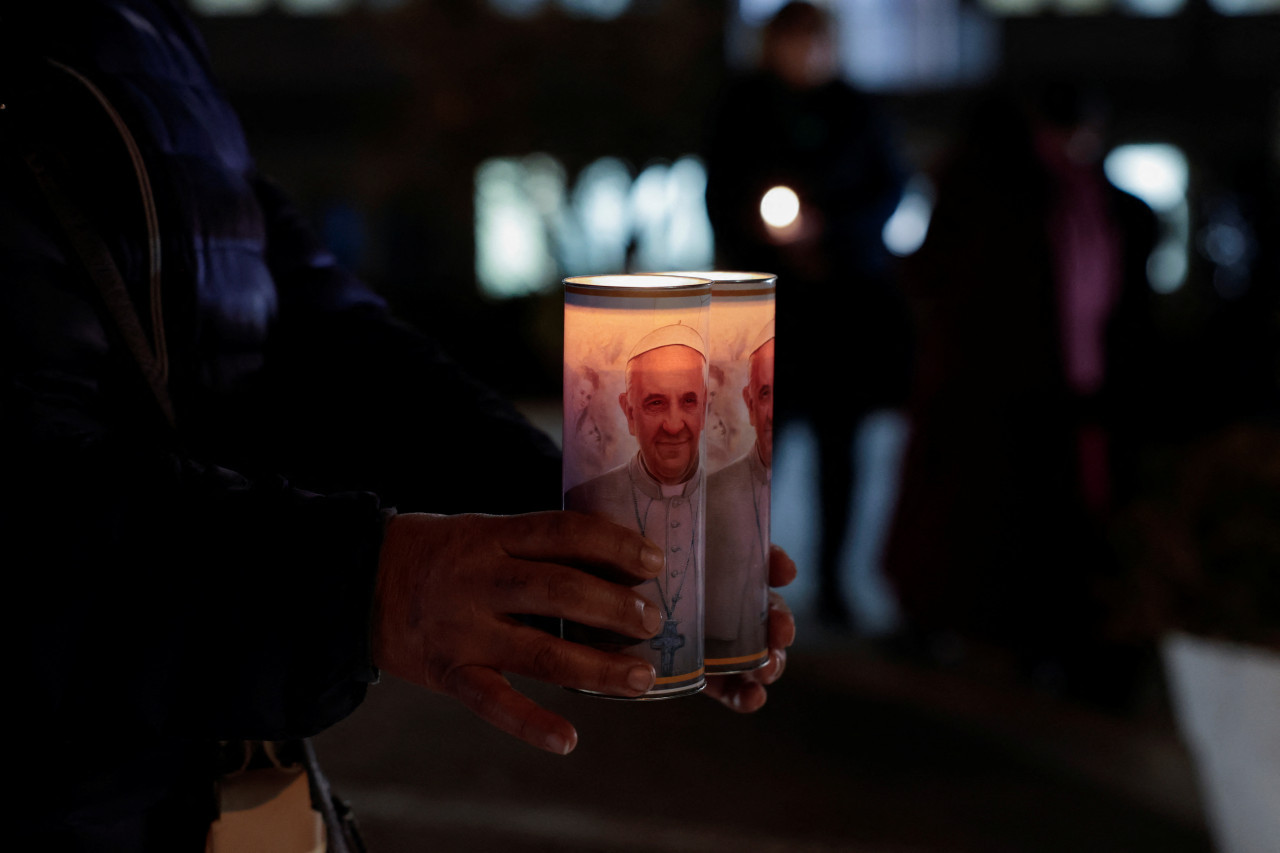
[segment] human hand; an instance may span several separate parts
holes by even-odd
[[[663,566],[663,553],[640,535],[612,522],[573,512],[544,512],[513,516],[402,514],[388,522],[380,557],[373,636],[374,664],[384,671],[455,698],[492,725],[539,748],[565,755],[577,745],[577,733],[569,722],[516,691],[502,674],[508,672],[568,687],[627,697],[639,696],[654,686],[654,667],[633,656],[606,652],[563,640],[515,619],[516,614],[562,618],[640,638],[654,637],[661,624],[660,610],[628,587],[656,576]]]
[[[782,675],[786,661],[786,650],[794,641],[796,628],[794,618],[785,601],[779,593],[769,590],[768,630],[769,660],[764,666],[750,672],[723,676],[708,676],[704,694],[721,702],[733,710],[746,713],[755,711],[764,705],[767,698],[766,686],[772,684]],[[795,579],[797,571],[794,561],[778,545],[770,545],[769,586],[784,587]]]

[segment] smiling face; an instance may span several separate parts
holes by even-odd
[[[630,433],[637,439],[642,457],[650,473],[661,483],[671,485],[685,482],[693,476],[699,461],[699,441],[705,418],[706,397],[705,364],[702,355],[692,348],[680,345],[669,345],[652,349],[633,358],[627,365],[627,389],[619,397],[619,403],[626,417]]]
[[[760,455],[765,466],[771,466],[773,406],[774,340],[770,339],[753,353],[750,358],[749,383],[743,390],[743,396],[746,404],[751,425],[755,428]]]

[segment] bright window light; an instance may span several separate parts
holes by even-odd
[[[1254,15],[1280,12],[1280,0],[1209,0],[1210,7],[1217,13],[1227,16],[1239,16]]]
[[[631,226],[629,199],[632,181],[630,171],[620,159],[605,156],[588,165],[580,175],[572,195],[575,218],[580,225],[583,241],[582,266],[572,270],[572,274],[597,274],[619,272],[625,270],[627,247]]]
[[[713,259],[713,238],[705,207],[706,171],[699,159],[692,157],[685,157],[670,165],[655,163],[642,170],[632,187],[631,200],[632,225],[635,253],[630,265],[636,269],[689,269],[710,266]]]
[[[671,207],[663,243],[665,257],[659,258],[652,268],[675,269],[696,269],[714,266],[714,241],[713,230],[705,205],[707,175],[705,166],[701,160],[691,155],[676,160],[671,166],[667,177]]]
[[[1104,159],[1104,170],[1107,177],[1115,186],[1143,200],[1153,209],[1159,218],[1162,235],[1147,264],[1147,270],[1150,286],[1159,293],[1170,293],[1181,287],[1186,278],[1190,237],[1190,216],[1187,195],[1189,180],[1189,165],[1185,154],[1176,146],[1160,143],[1122,145],[1112,150]]]
[[[883,228],[882,237],[885,246],[893,254],[899,257],[909,256],[920,248],[927,234],[933,207],[933,187],[926,177],[919,175],[913,177],[906,186],[898,206]]]
[[[786,0],[739,0],[738,9],[739,17],[746,23],[752,25],[761,25],[771,18],[781,7]]]
[[[700,269],[713,265],[714,242],[705,204],[706,171],[700,160],[689,155],[670,163],[651,163],[633,179],[629,166],[615,157],[602,157],[584,168],[570,189],[564,166],[548,154],[534,154],[524,157],[487,160],[476,172],[476,276],[482,292],[495,297],[510,297],[553,288],[564,275],[623,272],[638,269]]]
[[[1186,200],[1189,177],[1188,161],[1182,151],[1175,146],[1161,143],[1123,145],[1111,150],[1104,162],[1104,170],[1107,177],[1115,186],[1137,196],[1157,210],[1166,210]]]
[[[490,295],[502,297],[519,296],[548,287],[556,279],[556,269],[545,239],[541,219],[524,186],[525,169],[519,160],[502,158],[486,161],[477,171],[475,197],[476,221],[476,271],[483,290]]]

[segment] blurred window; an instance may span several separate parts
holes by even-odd
[[[923,174],[916,174],[908,181],[899,204],[882,230],[882,239],[887,249],[896,256],[903,257],[911,255],[922,245],[927,234],[933,210],[934,194],[932,182]]]
[[[1163,143],[1119,145],[1105,156],[1104,169],[1108,180],[1117,187],[1143,200],[1153,209],[1160,221],[1161,237],[1147,264],[1148,279],[1153,291],[1169,293],[1179,289],[1186,280],[1190,237],[1190,215],[1187,195],[1189,180],[1189,165],[1185,154],[1176,146]]]
[[[761,25],[775,14],[787,0],[739,0],[738,7],[738,14],[741,20],[750,25],[755,26]]]
[[[1186,4],[1186,0],[979,0],[980,7],[989,14],[1000,16],[1026,16],[1049,12],[1067,15],[1082,15],[1108,13],[1112,11],[1144,17],[1166,17],[1175,15],[1182,11]]]
[[[533,17],[550,3],[554,3],[571,16],[601,20],[613,20],[628,11],[631,5],[631,0],[488,0],[488,5],[495,11],[508,17],[523,18]]]
[[[475,190],[476,274],[482,293],[495,297],[516,296],[554,288],[562,276],[639,270],[707,268],[713,264],[713,237],[704,202],[706,175],[702,162],[693,156],[683,157],[672,163],[654,162],[634,176],[625,162],[613,157],[601,157],[584,168],[570,187],[563,165],[545,153],[521,158],[497,158],[486,161],[477,169]]]
[[[961,0],[849,0],[827,5],[835,15],[839,32],[842,68],[849,82],[863,89],[883,91],[913,91],[982,82],[994,72],[998,61],[998,33],[991,20]],[[761,28],[783,4],[784,0],[740,0],[737,16],[729,22],[728,43],[729,60],[740,67],[754,63]]]
[[[1222,15],[1235,16],[1263,14],[1280,12],[1280,0],[1209,0],[1209,4],[1212,9]]]

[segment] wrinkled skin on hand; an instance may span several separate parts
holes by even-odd
[[[763,667],[746,673],[720,676],[708,676],[704,694],[721,702],[731,709],[741,712],[754,712],[764,705],[767,698],[766,686],[774,683],[783,673],[786,662],[786,649],[794,642],[796,629],[793,615],[780,594],[771,590],[768,617],[768,643],[770,650],[769,660]],[[797,572],[796,565],[778,545],[772,545],[770,554],[769,583],[771,587],[785,586],[794,580]]]
[[[382,547],[375,608],[374,663],[386,672],[458,699],[488,723],[537,747],[564,755],[575,747],[578,735],[571,724],[515,690],[502,673],[512,673],[559,685],[627,697],[639,696],[652,687],[655,675],[651,665],[632,656],[606,652],[560,639],[515,618],[517,614],[562,618],[640,638],[653,637],[661,624],[660,612],[629,587],[655,576],[662,567],[663,553],[638,534],[612,522],[568,511],[511,516],[403,514],[390,519]]]
[[[567,687],[626,697],[640,696],[654,686],[654,667],[640,659],[563,640],[532,626],[518,616],[561,618],[641,639],[655,636],[661,625],[660,611],[630,587],[656,576],[664,564],[661,550],[633,531],[609,521],[574,512],[547,512],[513,516],[401,514],[389,521],[381,550],[373,633],[374,662],[382,671],[453,697],[495,727],[537,747],[563,755],[575,748],[578,736],[570,722],[534,702],[513,688],[503,673],[516,674]],[[705,692],[737,711],[754,711],[765,703],[765,687],[782,675],[786,647],[794,638],[794,622],[780,596],[771,592],[769,664],[751,673],[709,678]],[[775,545],[771,554],[770,585],[781,586],[795,578],[795,564]]]

